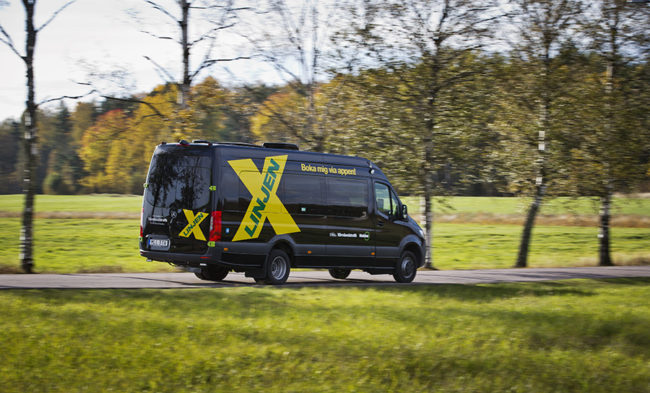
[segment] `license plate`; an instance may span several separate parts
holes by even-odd
[[[148,241],[150,250],[161,251],[168,251],[170,247],[170,240],[167,238],[149,238]]]

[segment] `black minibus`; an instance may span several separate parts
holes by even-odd
[[[261,146],[249,144],[200,141],[187,142],[183,140],[178,143],[162,143],[155,148],[145,184],[140,232],[140,255],[150,260],[167,262],[194,272],[202,280],[222,281],[230,271],[243,272],[259,283],[282,284],[287,280],[291,268],[325,268],[335,279],[346,279],[353,268],[373,274],[392,274],[396,282],[411,282],[424,262],[425,244],[423,231],[409,215],[383,172],[369,160],[356,157],[301,151],[294,144],[266,143]]]

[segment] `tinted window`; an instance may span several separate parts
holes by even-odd
[[[195,210],[203,207],[209,203],[210,193],[209,189],[211,181],[210,177],[211,171],[211,161],[210,156],[184,149],[174,149],[172,150],[157,150],[152,158],[147,180],[148,186],[145,193],[147,201],[157,207],[180,209],[182,208]]]
[[[285,173],[282,177],[280,186],[278,192],[278,196],[290,214],[315,214],[322,215],[326,214],[323,201],[323,196],[324,180],[322,176],[312,175],[301,175],[289,173]]]
[[[230,166],[223,166],[221,169],[221,179],[219,193],[223,198],[224,203],[223,208],[224,211],[240,211],[241,209],[239,202],[240,192],[240,181],[238,176]],[[242,183],[241,187],[245,188]],[[247,208],[245,205],[244,210]]]
[[[375,191],[376,204],[378,211],[382,213],[387,216],[391,214],[391,207],[390,192],[388,186],[384,184],[380,183],[375,183],[374,187]]]
[[[368,203],[368,185],[366,180],[359,180],[332,178],[327,178],[327,203],[329,207],[331,215],[338,216],[360,217],[366,214]]]

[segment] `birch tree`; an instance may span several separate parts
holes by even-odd
[[[643,154],[644,142],[650,135],[647,128],[648,104],[643,98],[647,95],[648,83],[641,75],[643,71],[642,60],[650,60],[650,36],[647,29],[650,24],[650,6],[646,3],[623,0],[599,0],[595,5],[593,20],[584,24],[593,48],[601,55],[604,70],[603,77],[591,79],[595,89],[590,105],[594,106],[593,117],[596,121],[582,140],[578,153],[582,165],[595,169],[589,178],[589,191],[600,198],[599,253],[599,266],[613,266],[610,245],[610,219],[612,207],[612,195],[615,190],[626,190],[643,179],[645,166],[640,159]]]
[[[149,27],[154,21],[141,18],[137,10],[130,10],[133,17],[143,26],[140,31],[157,39],[174,43],[180,51],[180,75],[174,78],[173,71],[158,62],[155,55],[144,55],[165,83],[172,83],[178,86],[177,110],[171,122],[177,137],[183,137],[190,125],[187,114],[181,113],[188,109],[192,85],[200,74],[219,63],[248,59],[248,56],[241,55],[229,56],[224,54],[224,31],[232,28],[237,24],[241,12],[251,9],[236,0],[182,0],[166,1],[142,0],[145,6],[154,11],[159,16],[154,27]]]
[[[26,69],[26,107],[23,117],[25,131],[23,145],[25,161],[23,173],[23,184],[24,202],[20,240],[20,257],[22,269],[27,273],[32,273],[34,265],[33,254],[33,224],[34,202],[37,185],[35,179],[36,166],[39,158],[38,153],[37,111],[39,104],[36,100],[36,94],[34,60],[38,35],[65,9],[76,1],[74,0],[67,2],[47,17],[43,23],[39,24],[35,21],[36,4],[38,0],[21,0],[25,13],[25,49],[21,51],[11,36],[0,23],[0,41],[14,54],[24,62]]]
[[[319,84],[324,83],[328,76],[328,66],[325,62],[330,58],[328,55],[331,35],[337,23],[338,1],[322,2],[311,0],[296,2],[284,0],[268,0],[262,14],[263,20],[248,26],[245,36],[253,49],[255,56],[263,61],[273,70],[274,74],[284,85],[283,90],[276,99],[263,102],[260,109],[262,115],[277,124],[288,140],[295,142],[314,151],[324,151],[330,134],[321,117],[327,112],[326,108],[319,106],[317,95]],[[290,112],[278,110],[276,103],[278,99],[285,100],[290,99],[295,102],[294,110]],[[279,132],[271,135],[277,137]]]
[[[409,104],[415,120],[411,126],[413,132],[400,138],[400,144],[405,145],[418,172],[414,179],[425,201],[425,229],[427,241],[427,267],[433,268],[432,241],[433,210],[432,203],[435,187],[435,172],[446,163],[442,147],[437,140],[453,131],[444,128],[442,120],[448,112],[441,97],[452,88],[469,80],[479,71],[468,66],[473,60],[472,53],[484,48],[492,36],[500,15],[497,1],[441,0],[433,1],[421,0],[389,1],[364,1],[354,5],[349,11],[351,27],[340,35],[342,51],[347,51],[353,58],[362,59],[355,68],[363,68],[370,64],[386,69],[390,77],[398,78],[402,86],[400,90],[385,89],[381,94],[387,99]]]
[[[514,0],[510,3],[517,8],[512,19],[517,32],[515,47],[515,53],[529,65],[529,90],[526,94],[529,98],[526,103],[528,110],[537,119],[534,127],[536,134],[535,160],[533,166],[535,174],[532,180],[534,185],[533,200],[528,210],[522,233],[515,267],[526,267],[532,232],[536,218],[547,190],[546,180],[549,170],[548,153],[552,124],[558,120],[554,118],[554,104],[563,91],[562,87],[554,78],[556,69],[553,58],[557,53],[562,42],[577,26],[577,18],[583,10],[580,0]]]

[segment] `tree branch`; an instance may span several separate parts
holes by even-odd
[[[52,22],[63,10],[75,2],[77,1],[75,0],[70,0],[51,15],[49,19],[38,28],[37,27],[36,32],[39,32]]]
[[[211,35],[218,31],[227,29],[232,27],[235,26],[235,23],[230,23],[232,24],[221,26],[215,27],[211,29],[200,37],[193,41],[189,43],[190,48],[191,47],[198,43],[199,43],[209,38],[211,39],[215,37]]]
[[[36,104],[37,107],[48,103],[60,101],[67,99],[78,100],[99,92],[95,89],[92,89],[92,90],[84,94],[75,96],[70,96],[66,95],[54,98],[44,100]]]
[[[153,8],[159,11],[170,18],[176,23],[179,23],[179,20],[163,7],[151,0],[143,0]]]
[[[162,78],[164,81],[166,76],[166,82],[170,82],[174,81],[174,79],[172,75],[163,67],[156,62],[148,56],[143,56],[144,58],[152,63],[157,71]]]
[[[139,31],[142,33],[146,34],[157,39],[166,40],[170,40],[175,42],[176,43],[180,43],[175,38],[168,36],[160,36],[146,30],[140,29]]]
[[[0,36],[0,42],[4,43],[8,48],[24,61],[25,61],[25,59],[23,55],[19,52],[15,46],[11,37],[6,31],[3,27],[4,26],[0,25],[0,32],[4,38]]]
[[[104,95],[100,95],[103,99],[118,101],[122,102],[137,103],[144,105],[148,107],[153,111],[155,115],[167,121],[168,117],[164,115],[152,104],[146,101],[138,99],[132,98],[123,98]]]
[[[221,58],[204,60],[201,65],[197,68],[197,70],[192,73],[191,78],[192,80],[203,70],[212,66],[217,63],[222,62],[228,62],[240,60],[247,60],[252,58],[248,56],[238,56],[240,57],[230,58]]]

